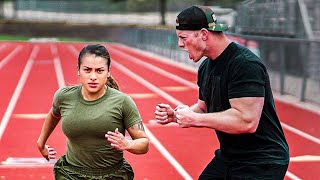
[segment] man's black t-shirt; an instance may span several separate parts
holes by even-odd
[[[263,163],[270,163],[287,164],[289,161],[289,149],[279,120],[276,111],[274,101],[266,68],[258,57],[245,47],[232,42],[223,52],[220,56],[213,60],[208,58],[203,61],[199,68],[198,73],[199,99],[205,101],[208,113],[224,111],[231,107],[229,99],[245,97],[265,97],[264,104],[258,127],[255,133],[235,134],[230,134],[216,130],[217,135],[220,142],[220,148],[219,155],[227,160],[239,161],[256,164]]]

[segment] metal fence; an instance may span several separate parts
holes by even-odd
[[[238,11],[236,32],[243,34],[251,34],[269,36],[293,37],[296,38],[307,38],[311,39],[316,38],[320,39],[320,0],[251,0],[245,0],[242,4],[238,6],[237,11]]]

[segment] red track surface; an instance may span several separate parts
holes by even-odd
[[[137,180],[157,180],[164,179],[173,180],[191,178],[196,179],[206,165],[211,160],[214,151],[218,146],[217,139],[213,130],[193,128],[183,129],[172,125],[162,126],[153,123],[155,106],[162,101],[174,105],[178,102],[190,105],[197,101],[197,90],[188,84],[196,83],[196,72],[181,68],[173,63],[168,63],[121,45],[107,44],[112,58],[111,72],[119,83],[122,91],[132,96],[139,109],[151,139],[150,151],[145,155],[136,155],[125,153],[125,157],[133,166]],[[0,48],[0,121],[0,179],[53,179],[52,170],[52,163],[13,164],[9,162],[8,158],[42,158],[36,147],[36,143],[43,121],[43,115],[47,113],[50,108],[54,92],[63,84],[69,85],[78,84],[77,69],[77,54],[85,44],[59,43],[34,43],[0,42]],[[298,161],[294,160],[290,164],[287,179],[316,179],[320,177],[320,159],[320,114],[305,110],[291,104],[276,100],[276,104],[279,115],[285,126],[284,130],[290,146],[291,157],[309,155],[313,156],[312,161],[305,158]],[[65,153],[65,138],[58,126],[50,138],[48,144],[56,148],[59,156]],[[179,77],[174,77],[170,74],[180,76],[186,83],[179,81]],[[58,72],[60,66],[62,73]],[[20,45],[20,49],[14,50]]]

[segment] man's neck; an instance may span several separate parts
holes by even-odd
[[[208,42],[207,47],[208,47],[207,50],[206,57],[207,57],[213,60],[217,58],[228,46],[231,42],[224,34],[223,36],[219,37],[221,36],[217,37],[217,36],[211,39],[212,40]]]

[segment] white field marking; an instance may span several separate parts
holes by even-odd
[[[320,139],[310,135],[304,132],[299,130],[284,123],[281,123],[282,127],[302,137],[315,143],[320,144]]]
[[[176,169],[186,180],[192,180],[192,178],[184,169],[165,148],[149,130],[146,126],[145,129],[146,133],[151,141],[156,147],[159,151]],[[145,80],[128,69],[121,65],[115,61],[111,62],[121,71],[140,83],[154,92],[166,98],[175,103],[180,104],[182,103],[180,102],[150,83]],[[78,53],[75,47],[70,45],[69,47],[72,52],[76,55]],[[170,96],[171,98],[166,97]]]
[[[131,97],[137,99],[141,99],[152,98],[157,97],[157,95],[153,93],[129,93],[131,94],[127,94]]]
[[[22,47],[22,45],[17,46],[12,52],[11,50],[11,53],[7,56],[1,61],[0,62],[0,71],[9,61],[10,60],[11,60],[14,55],[15,55],[21,51]]]
[[[54,164],[2,164],[4,165],[0,165],[0,169],[15,168],[15,169],[18,168],[50,168],[54,166]],[[1,176],[0,178],[1,180]]]
[[[26,168],[26,167],[30,168],[47,167],[51,167],[55,164],[57,160],[53,159],[52,159],[49,161],[41,157],[42,158],[28,158],[14,157],[10,157],[3,161],[1,163],[0,168]]]
[[[139,59],[134,57],[135,56],[128,55],[121,51],[116,49],[113,50],[125,57],[125,59],[137,64],[141,65],[146,68],[151,70],[157,73],[173,80],[180,83],[185,85],[193,89],[198,89],[198,85],[197,85],[178,76],[169,72],[159,68],[149,63],[143,61]]]
[[[320,163],[320,156],[312,155],[304,155],[302,156],[291,157],[290,159],[290,162],[317,162],[319,161]]]
[[[72,53],[77,57],[80,52],[72,45],[70,45],[72,44],[68,45],[69,50],[70,48],[71,53]]]
[[[286,176],[290,178],[292,180],[303,180],[290,172],[288,170],[285,175]]]
[[[160,88],[167,91],[176,92],[180,92],[190,90],[190,88],[185,86],[164,86],[166,87],[162,87]]]
[[[65,86],[65,84],[63,72],[60,59],[58,54],[57,47],[52,44],[51,44],[50,48],[54,58],[54,66],[57,78],[58,84],[60,88]]]
[[[1,139],[3,134],[11,116],[16,104],[19,97],[29,74],[31,70],[34,60],[34,58],[39,51],[39,47],[37,46],[35,46],[32,51],[30,56],[25,67],[18,83],[14,92],[7,108],[1,122],[0,127],[0,141]]]
[[[46,118],[47,114],[14,114],[13,116],[14,118],[29,119],[42,119]]]
[[[39,65],[46,64],[52,64],[53,63],[52,59],[44,60],[39,60],[39,59],[33,63]]]

